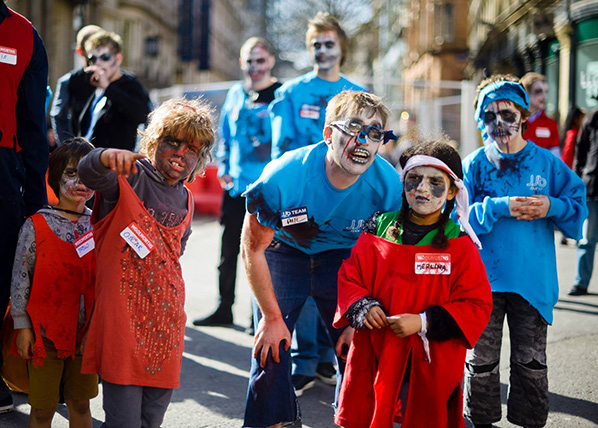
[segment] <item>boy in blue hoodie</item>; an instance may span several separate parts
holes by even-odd
[[[514,424],[529,427],[545,426],[548,413],[548,390],[546,356],[547,325],[552,323],[552,310],[558,299],[558,288],[554,233],[555,225],[567,238],[580,239],[584,220],[587,215],[584,184],[563,162],[548,151],[522,139],[523,125],[529,116],[529,102],[527,92],[514,76],[495,75],[482,82],[478,88],[475,119],[489,144],[472,153],[463,160],[464,181],[470,196],[469,222],[482,243],[481,257],[485,265],[493,294],[493,309],[489,323],[473,350],[468,351],[464,381],[465,401],[465,416],[473,422],[476,428],[487,427],[501,419],[501,407],[499,373],[500,344],[505,316],[509,325],[511,347],[509,392],[507,406],[507,419]]]

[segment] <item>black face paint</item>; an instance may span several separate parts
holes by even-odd
[[[446,189],[445,180],[441,177],[429,177],[429,186],[431,195],[437,198],[440,197],[445,193]],[[419,187],[422,182],[424,178],[422,175],[416,174],[408,174],[405,183],[405,190],[409,192],[413,191]]]

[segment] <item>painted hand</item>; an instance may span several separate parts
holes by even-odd
[[[279,347],[281,342],[284,342],[284,347],[285,351],[289,349],[291,345],[291,335],[282,318],[266,321],[266,318],[262,318],[259,323],[255,335],[254,344],[253,357],[259,360],[261,367],[265,367],[268,355],[271,351],[273,362],[280,363]]]
[[[126,150],[114,149],[105,149],[100,156],[100,162],[107,168],[109,168],[114,171],[119,175],[127,177],[131,174],[137,174],[138,170],[135,161],[141,159],[146,158],[146,155],[131,152]]]

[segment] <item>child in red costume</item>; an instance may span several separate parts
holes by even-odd
[[[28,360],[30,417],[28,427],[49,427],[59,402],[61,385],[68,410],[70,426],[91,427],[92,420],[88,401],[98,394],[97,375],[82,375],[81,370],[83,339],[93,309],[95,261],[89,209],[84,205],[94,193],[81,183],[77,174],[77,165],[80,159],[92,150],[93,146],[84,138],[75,138],[67,141],[50,155],[48,181],[59,200],[58,205],[44,207],[28,219],[20,230],[11,286],[11,311],[17,332],[16,350],[22,358]]]
[[[441,141],[415,145],[404,152],[400,160],[403,171],[403,204],[401,210],[376,215],[353,249],[350,258],[344,262],[339,272],[338,305],[334,324],[338,329],[348,323],[356,329],[350,349],[335,422],[346,428],[391,428],[396,421],[404,428],[421,427],[464,427],[461,386],[466,350],[474,345],[489,320],[492,304],[491,293],[485,271],[476,246],[479,242],[467,221],[467,191],[463,186],[460,156],[453,148]],[[458,217],[467,235],[449,218],[456,201]]]
[[[186,317],[184,310],[185,288],[179,260],[190,232],[193,207],[192,197],[184,185],[184,180],[191,179],[206,166],[214,140],[214,133],[210,106],[199,100],[176,99],[167,101],[151,113],[149,125],[142,134],[140,154],[118,149],[99,149],[86,156],[79,165],[79,172],[84,183],[98,192],[92,220],[95,229],[97,253],[96,304],[83,362],[83,372],[99,374],[102,378],[105,427],[157,427],[161,425],[174,389],[179,387]]]

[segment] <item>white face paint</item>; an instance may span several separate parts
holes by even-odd
[[[505,100],[501,100],[490,103],[484,112],[484,122],[486,132],[490,138],[502,147],[508,148],[509,143],[520,136],[521,132],[521,114],[516,108],[512,101]]]
[[[547,83],[539,80],[536,80],[532,85],[530,90],[529,97],[530,111],[534,112],[540,110],[545,110],[548,88]]]
[[[337,66],[340,66],[341,56],[342,55],[341,48],[337,33],[334,31],[327,31],[315,35],[311,40],[311,44],[309,50],[312,62],[318,66],[320,70],[324,71],[333,69]]]
[[[122,56],[119,54],[113,54],[109,46],[103,46],[91,50],[88,54],[88,60],[91,65],[95,65],[105,74],[109,81],[112,81],[112,79],[116,74],[120,72],[120,67],[122,60]]]
[[[87,201],[93,196],[94,191],[88,188],[83,184],[79,180],[76,163],[71,163],[65,168],[60,181],[60,190],[59,199],[61,204],[69,204],[78,205]]]
[[[273,56],[269,54],[267,50],[260,46],[256,46],[248,52],[244,52],[240,59],[240,66],[245,76],[247,76],[251,79],[252,83],[256,83],[266,79],[270,79],[271,74],[270,74],[275,62]]]
[[[407,172],[404,182],[404,189],[407,201],[412,211],[420,218],[425,218],[434,215],[439,215],[447,199],[450,188],[450,181],[448,175],[443,171],[434,167],[428,166],[422,166],[411,169]]]
[[[329,146],[329,155],[336,170],[342,170],[345,174],[353,176],[358,176],[365,172],[374,161],[381,142],[375,142],[368,138],[364,139],[367,143],[363,144],[358,141],[358,135],[352,136],[346,133],[342,130],[334,126],[330,126],[331,133],[330,140],[326,142]],[[340,119],[360,123],[365,126],[372,125],[382,128],[382,122],[378,114],[371,117],[367,117],[362,112],[359,116]]]

